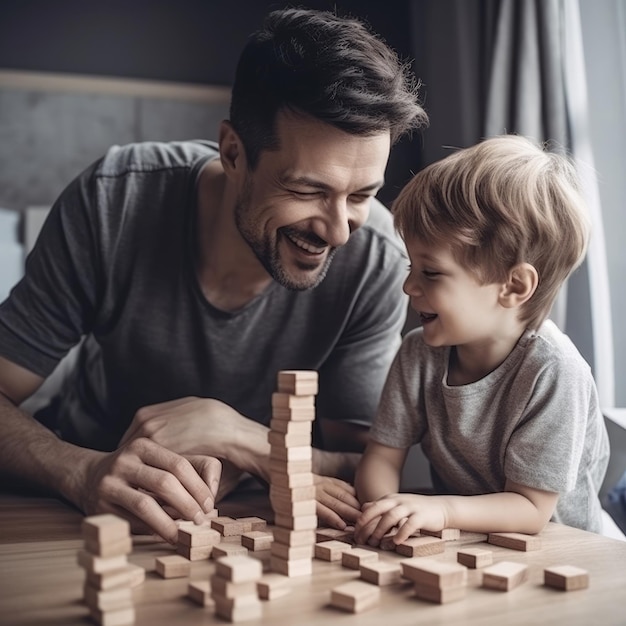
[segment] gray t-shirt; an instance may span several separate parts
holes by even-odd
[[[406,270],[404,248],[394,231],[391,216],[381,204],[373,200],[368,222],[352,234],[348,243],[337,252],[325,280],[315,289],[298,292],[273,284],[241,310],[229,314],[213,308],[202,295],[194,267],[194,254],[197,175],[206,161],[217,157],[216,144],[204,141],[168,143],[145,143],[113,148],[72,182],[54,205],[34,250],[27,260],[25,277],[0,307],[0,354],[44,378],[81,337],[86,336],[76,368],[66,385],[57,408],[61,436],[78,444],[105,450],[114,448],[139,407],[191,395],[220,399],[253,420],[267,424],[279,369],[318,369],[321,387],[316,401],[318,417],[370,425],[388,369],[400,342],[407,304],[401,289]]]
[[[597,495],[607,468],[609,452],[608,438],[590,368],[569,339],[549,320],[536,332],[527,331],[504,362],[495,370],[480,380],[467,385],[449,386],[447,380],[450,347],[430,347],[424,343],[421,328],[406,336],[390,370],[383,392],[378,413],[371,430],[371,438],[385,446],[405,448],[420,442],[429,463],[436,493],[468,495],[502,492],[507,479],[534,488],[561,494],[552,520],[596,532],[601,530],[601,507]]]

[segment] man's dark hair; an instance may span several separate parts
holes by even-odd
[[[337,16],[329,12],[301,9],[284,9],[269,13],[261,29],[252,35],[239,58],[232,94],[230,110],[231,123],[243,142],[250,168],[255,169],[261,151],[278,148],[275,130],[276,114],[283,109],[309,115],[349,133],[366,136],[390,130],[392,144],[407,132],[427,125],[428,119],[418,100],[418,84],[408,63],[402,63],[397,54],[362,22],[353,18]]]

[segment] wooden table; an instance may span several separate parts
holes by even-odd
[[[441,624],[505,625],[520,624],[603,624],[626,624],[626,543],[556,524],[549,524],[542,534],[543,548],[535,552],[519,552],[492,546],[495,561],[510,560],[526,563],[529,567],[529,580],[509,593],[480,588],[481,572],[469,570],[469,588],[465,599],[444,605],[431,604],[414,598],[409,582],[382,588],[381,606],[357,615],[343,613],[329,606],[330,590],[339,584],[358,577],[358,573],[335,563],[313,560],[313,575],[290,580],[291,594],[263,604],[263,619],[245,624],[313,625],[326,624],[366,625]],[[0,624],[8,626],[33,625],[85,626],[89,624],[87,608],[81,603],[84,572],[76,562],[77,551],[82,547],[79,513],[57,500],[0,493]],[[138,626],[178,626],[223,623],[207,609],[199,607],[186,598],[187,579],[162,579],[154,571],[154,557],[173,553],[172,547],[151,537],[135,537],[130,561],[146,568],[146,581],[133,591]],[[590,572],[590,588],[565,593],[542,586],[544,566],[567,564],[582,567]],[[258,503],[251,507],[244,497],[220,506],[220,513],[237,516],[260,515]],[[454,562],[459,545],[480,545],[481,536],[466,534],[460,541],[448,542],[445,553],[434,558]],[[214,567],[213,561],[194,561],[192,567],[191,580],[208,578]],[[401,560],[395,553],[381,552],[381,559]]]

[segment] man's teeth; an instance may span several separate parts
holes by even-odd
[[[319,254],[325,251],[325,246],[319,247],[314,246],[311,244],[299,238],[297,238],[291,235],[288,235],[289,239],[297,246],[302,249],[310,253],[315,254]]]

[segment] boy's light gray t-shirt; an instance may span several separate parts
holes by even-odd
[[[609,452],[608,438],[594,382],[589,367],[570,340],[549,320],[536,332],[527,331],[504,362],[494,371],[476,383],[449,387],[447,380],[450,347],[429,347],[423,340],[422,329],[417,329],[406,336],[390,370],[383,392],[377,416],[371,430],[371,438],[385,446],[406,448],[419,442],[430,463],[434,488],[437,493],[468,495],[502,492],[507,479],[534,488],[561,494],[552,520],[598,533],[601,529],[601,506],[597,495],[607,468]]]
[[[289,291],[275,282],[245,307],[234,313],[219,312],[206,301],[198,284],[195,262],[197,176],[204,164],[218,156],[216,143],[203,141],[163,143],[152,142],[115,147],[68,186],[54,206],[27,264],[26,275],[0,307],[0,354],[45,378],[70,347],[87,335],[74,372],[68,380],[56,411],[62,437],[81,445],[107,450],[115,447],[139,407],[187,396],[217,398],[251,419],[267,424],[271,415],[271,399],[279,369],[318,369],[321,387],[316,400],[317,416],[369,425],[374,416],[388,368],[400,344],[407,303],[401,289],[406,270],[404,247],[394,231],[389,210],[373,200],[369,219],[336,254],[325,279],[315,290]]]

